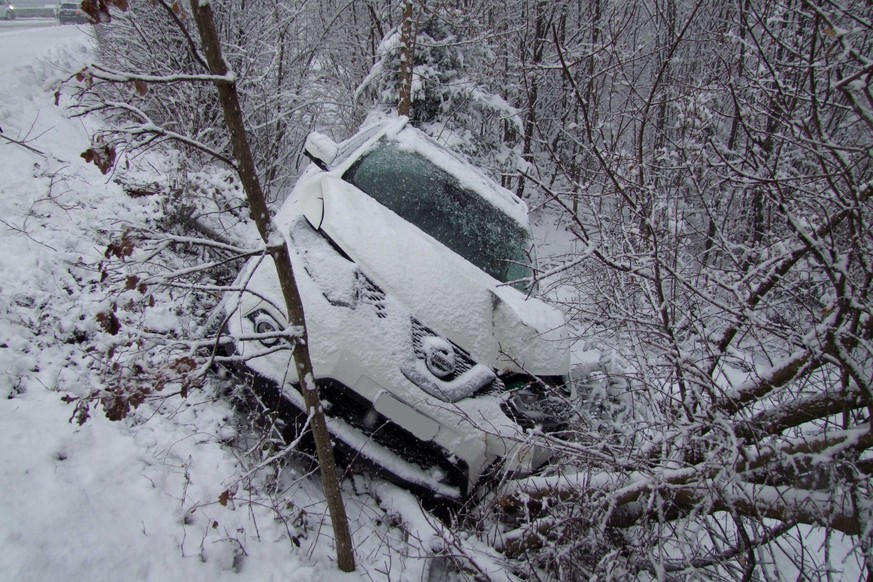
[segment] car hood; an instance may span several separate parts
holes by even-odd
[[[316,226],[325,232],[375,283],[400,300],[424,323],[468,351],[478,362],[494,368],[528,372],[539,375],[561,375],[567,372],[569,364],[568,345],[564,330],[564,313],[535,298],[529,298],[514,288],[502,284],[395,214],[353,186],[333,175],[323,175],[318,178],[323,206]]]

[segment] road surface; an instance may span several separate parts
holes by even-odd
[[[18,18],[12,21],[0,20],[0,36],[13,32],[38,28],[56,27],[61,26],[56,18]]]

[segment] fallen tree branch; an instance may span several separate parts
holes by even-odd
[[[2,138],[8,142],[13,144],[18,145],[34,153],[43,157],[47,157],[47,154],[46,154],[40,150],[29,145],[24,141],[11,138],[0,132],[0,138]]]

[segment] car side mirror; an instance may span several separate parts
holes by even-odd
[[[329,166],[336,158],[338,151],[338,146],[331,138],[318,132],[312,132],[307,137],[304,144],[304,154],[320,168],[323,170],[327,170]]]

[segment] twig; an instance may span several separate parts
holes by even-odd
[[[9,137],[2,133],[0,133],[0,137],[6,140],[7,142],[18,145],[34,153],[43,157],[49,157],[45,153],[29,145],[25,142],[21,140],[17,140]]]

